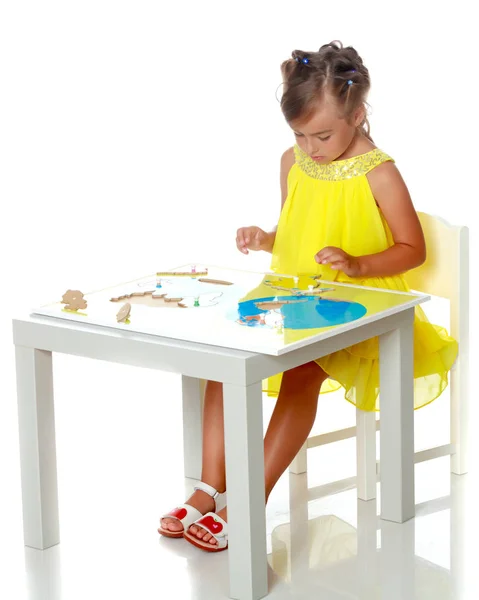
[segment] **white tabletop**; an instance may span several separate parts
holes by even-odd
[[[33,310],[32,314],[119,330],[146,334],[276,356],[410,308],[427,300],[427,296],[411,293],[403,293],[317,280],[306,276],[295,279],[291,276],[249,272],[217,267],[195,266],[196,274],[192,272],[192,264],[175,269],[177,275],[155,274],[110,288],[84,295],[87,306],[76,311],[67,310],[61,300]],[[132,304],[128,322],[117,322],[117,315],[125,303]]]

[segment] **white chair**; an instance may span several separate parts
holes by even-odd
[[[469,244],[468,227],[452,226],[441,219],[424,213],[418,213],[426,239],[427,257],[425,264],[405,275],[411,289],[428,294],[450,299],[450,333],[459,342],[459,356],[450,374],[451,422],[451,439],[449,444],[421,451],[415,453],[415,463],[451,454],[451,471],[456,474],[467,473],[468,420],[469,334]],[[380,422],[374,413],[356,410],[356,426],[319,435],[309,437],[307,441],[291,465],[290,472],[297,474],[307,472],[307,450],[316,447],[356,436],[357,458],[357,483],[358,499],[369,500],[376,497],[377,470],[376,453],[376,432],[379,428]]]

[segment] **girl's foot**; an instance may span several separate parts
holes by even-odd
[[[208,512],[218,510],[217,502],[219,494],[215,489],[208,485],[201,482],[195,488],[194,492],[184,505],[175,509],[169,514],[161,518],[160,524],[159,533],[170,537],[182,537],[185,528],[184,524],[186,521],[186,529],[190,523]],[[192,513],[190,518],[187,512]],[[195,509],[189,511],[188,508]]]
[[[213,547],[218,546],[218,542],[214,536],[209,532],[197,524],[192,524],[187,531],[189,535],[193,536],[205,543],[209,543]],[[227,521],[227,509],[226,507],[221,510],[215,513],[225,521]]]

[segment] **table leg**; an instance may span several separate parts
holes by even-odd
[[[24,529],[24,545],[43,550],[59,543],[59,519],[54,409],[53,392],[52,357],[51,352],[24,347],[16,346],[17,396],[18,400],[19,432]]]
[[[356,408],[356,444],[357,466],[357,491],[358,499],[368,501],[376,498],[377,477],[376,464],[376,416],[374,412],[365,412]]]
[[[413,390],[413,328],[414,308],[404,312],[404,319],[398,328],[380,336],[380,405],[381,413],[380,446],[381,512],[382,519],[401,523],[413,517],[415,513],[414,482],[414,413]]]
[[[378,571],[377,530],[377,503],[374,501],[365,502],[358,498],[357,505],[357,582],[358,600],[370,600],[377,597],[376,591],[377,587]]]
[[[202,432],[204,395],[205,381],[182,375],[183,422],[184,465],[184,477],[201,480],[202,460]]]
[[[308,498],[308,483],[307,474],[296,475],[290,473],[289,478],[290,533],[290,541],[289,556],[292,582],[298,582],[308,572],[310,556],[310,545],[309,541],[310,535],[309,507]]]
[[[383,521],[381,525],[380,585],[381,591],[380,600],[412,600],[417,597],[415,593],[416,589],[415,574],[415,519],[407,523],[401,524]]]
[[[239,600],[258,600],[266,595],[268,590],[267,573],[265,500],[264,465],[264,450],[262,416],[262,401],[261,384],[257,383],[246,387],[224,384],[224,407],[226,470],[228,507],[230,597]]]
[[[466,501],[466,495],[469,490],[467,486],[468,481],[464,477],[451,474],[451,486],[450,527],[450,569],[452,596],[451,597],[458,600],[466,597],[465,590],[468,561],[468,556],[469,540],[467,534],[469,533],[472,541],[474,534],[474,528],[469,528],[466,533],[466,524],[470,523],[468,511],[468,505]]]

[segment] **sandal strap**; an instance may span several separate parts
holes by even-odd
[[[178,506],[174,509],[168,513],[163,515],[161,518],[167,518],[176,519],[182,523],[185,531],[197,520],[202,517],[202,513],[198,510],[190,505],[186,504],[183,504]]]
[[[210,533],[215,538],[218,543],[218,548],[225,548],[228,544],[228,523],[215,513],[209,512],[194,522],[193,525],[198,525]]]
[[[220,494],[217,490],[208,484],[205,483],[200,481],[194,487],[194,491],[199,490],[204,492],[210,496],[216,501],[216,499]]]

